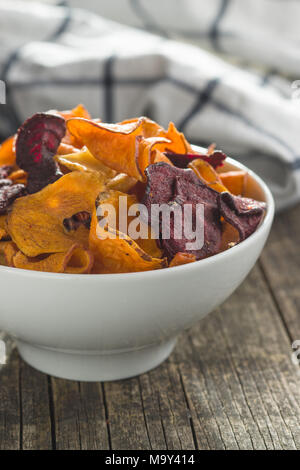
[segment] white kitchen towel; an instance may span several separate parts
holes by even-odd
[[[288,33],[282,27],[283,4],[298,3],[266,0],[255,1],[251,16],[245,2],[214,0],[207,2],[187,0],[140,0],[78,1],[64,2],[54,5],[52,0],[45,3],[20,0],[0,0],[0,79],[6,83],[6,105],[0,105],[0,135],[4,136],[13,132],[24,119],[38,111],[56,108],[70,108],[80,102],[85,104],[94,117],[100,117],[105,121],[118,121],[128,117],[146,114],[165,125],[171,120],[184,132],[192,143],[205,145],[215,142],[216,146],[260,173],[273,190],[278,210],[300,201],[300,104],[297,87],[292,90],[291,83],[297,78],[297,56],[300,36],[296,30],[296,8],[289,10],[290,29]],[[254,64],[261,68],[274,67],[266,73],[248,68]],[[210,45],[224,54],[220,57],[207,49]],[[279,78],[275,70],[288,74],[291,78]],[[233,62],[232,55],[239,60],[238,64]],[[194,41],[198,45],[187,43],[187,39]],[[85,7],[92,11],[82,10],[76,6]],[[130,23],[138,28],[122,24]]]

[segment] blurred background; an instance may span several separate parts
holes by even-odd
[[[279,210],[297,203],[300,198],[300,86],[300,35],[298,23],[300,16],[300,0],[209,0],[84,0],[54,1],[0,0],[0,78],[6,85],[6,104],[0,104],[0,140],[12,134],[27,117],[38,111],[72,108],[82,102],[94,117],[99,117],[104,121],[113,122],[140,115],[147,115],[166,126],[171,119],[186,135],[190,142],[207,146],[212,142],[262,175],[271,187]]]

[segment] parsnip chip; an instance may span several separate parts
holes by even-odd
[[[128,211],[133,204],[138,204],[138,200],[134,194],[128,195],[119,191],[113,190],[108,190],[98,195],[96,202],[96,207],[102,204],[111,204],[114,208],[116,216],[116,224],[115,229],[118,231],[122,230],[122,233],[128,234],[128,228],[130,227],[130,223],[135,219],[135,214],[128,216]],[[149,226],[140,218],[136,225],[138,225],[137,230],[144,232],[147,238],[137,238],[135,241],[138,246],[149,255],[154,258],[162,258],[162,251],[159,247],[150,226]],[[120,207],[120,197],[124,198],[121,204],[124,204],[123,209],[127,213],[126,227],[120,227],[119,223]]]
[[[135,178],[130,177],[124,173],[120,173],[115,176],[109,181],[107,183],[107,188],[112,189],[126,193],[129,191],[136,185],[137,181]]]
[[[89,273],[91,270],[93,262],[93,255],[87,250],[78,245],[74,244],[66,253],[58,253],[47,255],[41,255],[33,258],[29,258],[20,251],[13,257],[13,263],[16,268],[46,272],[82,274]]]
[[[74,153],[63,155],[56,155],[55,160],[61,165],[72,171],[96,171],[105,174],[108,178],[112,178],[116,175],[116,171],[113,170],[105,165],[100,161],[95,158],[89,151],[86,146],[81,149],[81,150]]]
[[[11,136],[3,142],[0,146],[0,166],[5,165],[14,165],[16,160],[16,155],[14,147],[15,137],[16,136]]]
[[[65,155],[72,154],[78,152],[80,152],[81,149],[73,146],[74,145],[67,144],[63,142],[61,142],[57,150],[57,154],[60,155]]]
[[[46,253],[65,252],[76,242],[84,246],[88,245],[88,229],[83,224],[75,230],[67,231],[64,225],[64,220],[70,218],[75,214],[85,211],[91,214],[95,206],[95,200],[99,192],[103,191],[104,187],[103,177],[95,172],[72,172],[63,176],[58,180],[37,193],[20,198],[15,202],[7,220],[7,229],[12,239],[23,253],[31,258]]]
[[[167,267],[167,261],[165,258],[161,259],[154,258],[142,250],[136,242],[126,235],[116,230],[108,228],[107,232],[98,226],[98,219],[95,209],[92,219],[90,234],[90,250],[94,253],[95,261],[99,267],[101,273],[121,273],[145,271],[158,269]],[[99,231],[103,237],[110,234],[115,236],[116,238],[99,239]]]

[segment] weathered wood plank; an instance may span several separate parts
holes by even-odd
[[[52,439],[51,424],[49,406],[48,383],[48,379],[46,375],[32,368],[20,359],[20,396],[22,415],[22,448],[25,450],[43,450],[52,449]]]
[[[181,450],[179,449],[191,450],[195,449],[195,444],[193,436],[193,430],[191,426],[191,418],[182,386],[180,374],[176,366],[169,359],[159,367],[140,377],[141,391],[145,421],[148,429],[148,434],[152,449],[158,449]]]
[[[22,433],[22,428],[20,404],[19,379],[19,358],[16,350],[14,350],[10,356],[9,362],[1,368],[0,375],[0,450],[19,450]]]
[[[128,379],[128,380],[113,382],[109,382],[104,385],[105,396],[107,407],[108,422],[110,431],[112,449],[119,450],[146,450],[151,449],[151,445],[145,420],[139,382],[138,378]]]
[[[270,289],[277,303],[289,331],[290,336],[293,341],[299,339],[300,341],[300,319],[299,315],[300,309],[300,250],[299,246],[300,238],[300,204],[298,206],[277,216],[274,223],[269,239],[261,257],[261,263],[266,278],[269,284]]]
[[[183,377],[184,386],[192,412],[192,417],[197,439],[208,443],[209,447],[215,449],[253,448],[284,449],[300,448],[300,379],[290,359],[290,342],[269,292],[266,287],[260,269],[256,267],[246,281],[232,297],[218,310],[192,330],[189,336],[183,336],[176,358]]]
[[[53,378],[51,380],[53,395],[53,410],[55,425],[56,448],[66,450],[104,450],[109,448],[107,426],[101,385],[96,383],[81,383]]]

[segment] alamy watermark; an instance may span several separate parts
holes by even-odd
[[[300,365],[300,340],[295,340],[292,344],[292,349],[295,350],[291,355],[291,357],[293,364],[298,365]]]
[[[1,79],[0,82],[0,104],[5,104],[6,102],[6,89],[5,84]]]
[[[0,365],[2,365],[6,363],[6,346],[4,341],[0,340]]]
[[[103,203],[98,206],[97,211],[98,224],[97,227],[97,237],[103,240],[109,238],[113,239],[118,238],[126,238],[128,235],[132,240],[143,239],[162,239],[166,240],[173,239],[186,241],[185,248],[187,251],[194,250],[199,250],[203,247],[204,241],[204,204],[186,204],[182,205],[176,202],[169,204],[151,204],[150,210],[144,205],[139,203],[133,204],[127,209],[127,196],[120,196],[118,203],[118,212],[113,204]],[[149,231],[149,224],[151,228]]]

